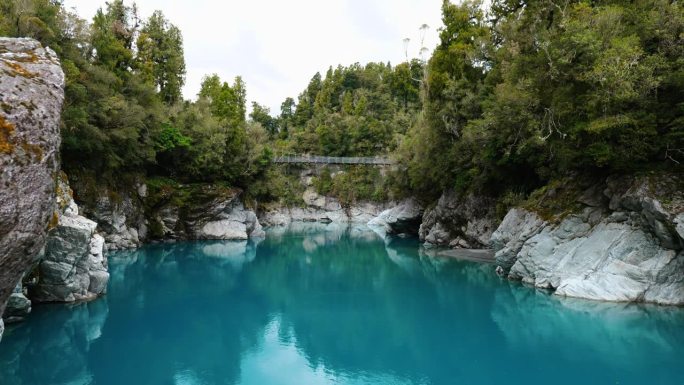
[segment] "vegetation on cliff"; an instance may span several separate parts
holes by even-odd
[[[219,182],[248,189],[249,196],[261,202],[282,199],[287,203],[298,191],[290,177],[270,163],[275,153],[298,153],[338,156],[392,155],[400,163],[389,184],[370,181],[380,173],[359,168],[333,178],[322,174],[315,183],[320,192],[334,194],[346,201],[414,195],[433,201],[444,189],[487,191],[505,203],[518,201],[536,189],[571,173],[600,175],[656,169],[681,169],[684,158],[684,8],[679,3],[662,0],[619,1],[519,0],[493,0],[486,9],[480,1],[443,2],[439,44],[427,62],[415,59],[396,65],[377,63],[332,67],[323,75],[316,73],[297,99],[286,98],[276,116],[256,102],[247,117],[246,85],[239,77],[230,82],[208,74],[195,101],[184,101],[181,94],[185,72],[181,31],[157,11],[143,21],[135,8],[118,0],[107,3],[89,23],[66,10],[59,2],[46,0],[0,1],[0,35],[35,37],[59,53],[67,79],[63,126],[62,160],[67,173],[92,173],[113,176],[133,172],[174,179],[184,183]]]
[[[684,71],[683,58],[684,8],[680,3],[660,0],[618,1],[534,1],[496,0],[486,13],[480,1],[465,1],[457,5],[445,1],[442,8],[444,25],[440,32],[440,42],[428,64],[423,116],[411,129],[399,152],[402,164],[407,166],[408,173],[402,182],[410,190],[429,194],[435,187],[483,189],[501,194],[506,191],[527,192],[567,173],[604,174],[663,168],[681,168],[684,144]]]

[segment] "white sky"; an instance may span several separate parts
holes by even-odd
[[[441,25],[441,0],[229,0],[225,1],[207,0],[137,0],[141,18],[146,18],[156,9],[161,9],[168,19],[179,27],[183,32],[187,73],[184,97],[195,100],[203,75],[214,73],[231,82],[235,76],[241,75],[247,84],[248,98],[270,107],[273,115],[279,113],[280,105],[287,96],[295,98],[306,86],[313,75],[319,70],[323,76],[330,65],[360,63],[379,61],[397,64],[405,60],[403,38],[410,37],[409,56],[418,56],[421,33],[418,28],[424,23],[430,25],[425,44],[431,51],[437,43],[437,30]],[[91,20],[97,9],[104,4],[104,0],[64,0],[66,8],[74,8],[81,17]]]

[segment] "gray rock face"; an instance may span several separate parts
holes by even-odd
[[[35,260],[44,245],[49,222],[55,210],[54,179],[58,169],[57,156],[60,144],[59,123],[63,97],[64,77],[57,56],[52,50],[44,48],[35,40],[0,38],[0,129],[0,218],[0,315],[4,312],[6,303],[22,275]]]
[[[88,216],[98,223],[99,229],[105,238],[107,250],[113,250],[135,248],[141,245],[147,239],[147,222],[144,216],[144,212],[140,196],[126,192],[121,192],[121,200],[114,200],[107,194],[101,194],[97,201],[95,207],[87,211]],[[144,184],[140,184],[137,189],[138,193],[142,192],[146,194],[147,190]]]
[[[675,217],[674,221],[675,225],[675,229],[678,235],[681,239],[684,239],[684,213],[680,213]]]
[[[240,191],[235,191],[218,193],[214,186],[207,185],[204,192],[185,206],[179,207],[170,202],[157,210],[153,222],[158,223],[161,227],[162,234],[158,234],[164,239],[193,239],[216,240],[246,240],[250,238],[258,238],[266,236],[253,210],[246,209],[240,198]]]
[[[286,226],[295,222],[315,222],[328,223],[351,224],[364,224],[376,217],[385,209],[386,205],[369,202],[365,202],[346,208],[341,208],[333,210],[324,209],[313,207],[285,207],[273,208],[260,213],[259,220],[264,226]],[[325,197],[331,201],[335,198]]]
[[[99,197],[94,207],[89,207],[86,213],[98,223],[98,229],[106,239],[106,250],[133,249],[150,240],[163,241],[190,239],[225,240],[238,240],[264,236],[264,232],[254,212],[245,208],[239,198],[241,193],[236,190],[228,190],[207,184],[196,190],[183,190],[184,186],[176,187],[181,190],[178,194],[193,194],[187,199],[179,200],[167,198],[147,206],[154,206],[148,213],[145,208],[150,192],[146,184],[139,180],[134,189],[118,191],[114,194],[107,191],[97,191]],[[114,200],[110,197],[117,195],[118,199]]]
[[[437,204],[434,208],[425,211],[419,231],[420,239],[428,245],[435,245],[462,248],[483,248],[489,244],[491,235],[496,228],[498,222],[495,213],[495,206],[493,200],[487,197],[477,196],[473,194],[462,196],[452,191],[446,191],[440,198]]]
[[[2,318],[8,323],[23,321],[30,313],[32,309],[32,303],[26,296],[22,282],[20,281],[14,291],[10,296]]]
[[[192,230],[198,239],[217,240],[246,240],[250,238],[260,238],[266,235],[256,215],[253,211],[245,209],[244,205],[236,197],[230,204],[225,206],[219,213],[209,220],[195,223]]]
[[[495,257],[496,263],[507,271],[513,266],[521,249],[526,241],[541,231],[548,224],[535,213],[523,209],[515,208],[509,211],[497,229],[492,235],[490,239],[493,249],[497,250]]]
[[[389,235],[401,234],[414,235],[418,234],[419,229],[424,210],[422,206],[414,198],[409,198],[392,208],[384,211],[375,218],[368,222],[369,226],[382,229]]]
[[[587,207],[581,212],[567,216],[557,223],[543,220],[536,214],[523,209],[512,209],[492,237],[492,245],[496,251],[497,262],[508,277],[539,287],[554,290],[555,295],[611,301],[648,302],[671,305],[684,305],[684,253],[681,246],[684,240],[676,230],[684,202],[681,189],[675,187],[667,191],[668,205],[663,205],[650,180],[638,179],[623,180],[609,179],[605,194],[610,207]]]
[[[100,235],[95,233],[97,223],[78,214],[78,208],[71,198],[71,190],[65,180],[61,178],[58,191],[63,192],[57,202],[64,202],[63,209],[56,228],[49,232],[45,249],[45,254],[38,266],[38,280],[30,291],[31,299],[38,302],[68,302],[93,299],[106,292],[106,287],[109,277],[107,266],[107,259],[103,256],[104,238]]]

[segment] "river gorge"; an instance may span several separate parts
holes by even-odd
[[[588,2],[443,0],[434,51],[423,44],[431,26],[421,24],[420,57],[409,58],[409,37],[399,63],[388,60],[320,67],[296,99],[287,95],[274,111],[253,98],[268,89],[269,104],[291,90],[268,80],[268,73],[296,76],[284,63],[299,58],[298,67],[314,68],[315,56],[280,54],[272,72],[256,62],[274,60],[272,51],[249,63],[261,76],[249,72],[250,94],[242,76],[221,80],[262,41],[240,38],[247,47],[199,80],[195,60],[186,69],[183,33],[159,9],[145,19],[146,7],[122,0],[105,1],[90,22],[66,1],[0,0],[0,385],[390,384],[395,385],[506,384],[684,385],[684,92],[684,7],[678,2],[658,0]],[[409,16],[428,7],[425,1],[397,0],[390,7]],[[164,4],[180,19],[203,5],[180,1]],[[196,19],[206,28],[208,16],[234,16],[214,2]],[[222,52],[231,32],[202,51],[201,62]],[[287,47],[306,46],[305,38],[338,28],[320,28]],[[188,98],[186,79],[190,74],[199,92]],[[293,12],[289,1],[279,20],[307,12]],[[213,30],[202,35],[201,48],[218,35]],[[342,17],[326,8],[321,20]],[[254,16],[244,14],[237,26]]]
[[[684,353],[684,308],[597,302],[556,297],[495,276],[494,266],[431,256],[414,238],[385,240],[367,227],[300,223],[267,230],[266,239],[247,241],[211,241],[148,245],[133,251],[115,252],[109,258],[111,277],[107,295],[89,303],[41,306],[23,323],[7,329],[0,350],[0,376],[3,384],[211,384],[372,384],[543,383],[552,379],[555,384],[595,383],[600,384],[674,384],[684,382],[679,359]]]

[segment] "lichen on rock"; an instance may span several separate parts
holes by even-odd
[[[55,176],[58,170],[58,154],[60,143],[59,122],[64,93],[64,76],[56,54],[33,39],[0,38],[0,110],[0,264],[0,315],[4,312],[7,301],[24,273],[36,260],[44,245],[49,221],[55,209]]]

